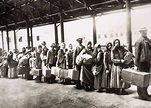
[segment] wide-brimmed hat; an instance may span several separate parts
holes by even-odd
[[[54,43],[52,43],[50,47],[56,47],[56,44]]]
[[[147,31],[147,28],[145,27],[141,28],[140,28],[139,32],[146,31]]]
[[[83,38],[77,38],[76,41],[78,42],[82,42]]]
[[[45,45],[46,45],[46,42],[44,41],[40,44]]]

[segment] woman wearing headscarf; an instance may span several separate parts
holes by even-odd
[[[101,48],[101,45],[100,44],[96,44],[95,47],[94,51],[93,52],[92,59],[93,57],[93,65],[94,65],[92,69],[92,70],[94,77],[94,88],[97,89],[98,92],[101,92],[102,91],[102,87],[101,83],[102,85],[102,80],[103,66],[103,52]]]
[[[17,64],[18,66],[17,60],[16,62],[13,58],[13,52],[11,51],[9,51],[9,53],[7,57],[8,69],[8,77],[11,78],[17,78],[18,77]]]
[[[112,64],[111,57],[111,53],[112,43],[111,42],[107,42],[106,46],[106,50],[104,52],[104,69],[102,77],[102,88],[106,89],[108,93],[109,91],[110,93],[110,85],[111,71]]]
[[[113,48],[111,52],[111,60],[113,64],[112,65],[111,76],[111,80],[110,84],[111,88],[115,89],[116,91],[117,89],[117,93],[120,94],[124,94],[126,93],[124,89],[126,89],[130,87],[130,85],[123,82],[122,81],[121,76],[121,72],[124,65],[124,55],[127,51],[124,47],[120,45],[120,41],[119,39],[115,39],[113,43]]]
[[[81,81],[83,86],[86,91],[93,90],[94,88],[94,76],[91,70],[92,68],[92,57],[93,51],[92,44],[90,41],[87,43],[87,47],[83,50],[85,50],[82,56],[82,61],[83,59],[82,63],[81,76]]]

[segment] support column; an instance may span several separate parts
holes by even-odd
[[[2,35],[2,48],[4,52],[4,38],[3,31],[1,31]]]
[[[14,45],[16,51],[17,49],[17,42],[16,35],[16,31],[14,29]]]
[[[61,33],[61,42],[64,42],[64,26],[63,19],[63,15],[61,11],[60,16],[60,21]]]
[[[31,46],[33,50],[33,36],[32,27],[30,28],[31,38]]]
[[[93,15],[93,44],[95,45],[97,43],[97,39],[96,28],[95,15]]]
[[[27,33],[27,41],[29,48],[30,46],[30,39],[29,32],[29,28],[28,21],[26,21]]]
[[[6,36],[7,42],[7,50],[9,51],[10,50],[9,39],[9,33],[7,25],[6,28],[6,34],[7,38]]]
[[[55,43],[58,44],[58,30],[56,22],[54,23],[55,35]]]
[[[131,11],[130,0],[126,0],[126,7],[127,21],[127,48],[131,53],[132,51],[132,40],[131,33],[132,35],[131,30]]]

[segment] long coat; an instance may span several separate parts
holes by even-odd
[[[66,53],[67,49],[60,49],[58,53],[57,59],[57,63],[58,67],[62,68],[66,68]]]
[[[55,65],[56,63],[56,51],[54,50],[50,50],[48,53],[46,63],[47,64]]]
[[[125,89],[130,87],[130,85],[123,82],[122,83],[121,74],[123,63],[122,64],[121,59],[124,59],[124,55],[127,50],[123,47],[121,46],[118,48],[112,49],[111,54],[111,59],[113,63],[112,67],[111,76],[110,87],[113,88],[125,88]]]

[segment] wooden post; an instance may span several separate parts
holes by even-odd
[[[33,36],[32,27],[30,28],[31,38],[31,46],[33,50]]]
[[[28,21],[26,21],[27,33],[27,41],[29,48],[30,46],[30,39],[29,32],[29,28]]]
[[[58,30],[56,22],[54,23],[55,35],[55,42],[57,46],[58,43]]]
[[[2,35],[2,48],[4,52],[4,38],[3,31],[1,31]]]
[[[96,28],[95,15],[93,15],[93,44],[95,45],[97,43],[97,39]]]
[[[60,16],[60,21],[61,33],[61,42],[64,42],[64,26],[63,19],[63,15],[61,11]]]
[[[10,50],[9,39],[9,33],[7,25],[6,28],[6,34],[7,38],[6,36],[7,42],[7,50],[9,51]]]
[[[16,31],[14,29],[14,45],[16,51],[17,49],[17,42],[16,35]]]
[[[130,0],[126,0],[126,7],[127,21],[127,48],[131,53],[132,51],[132,40],[131,33],[132,35],[131,30],[131,13]]]

